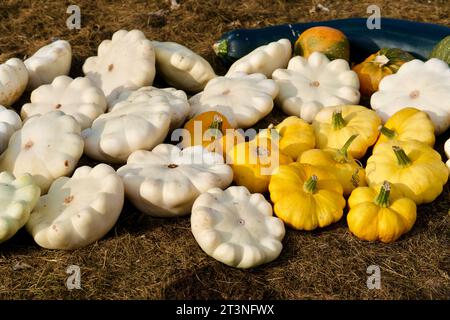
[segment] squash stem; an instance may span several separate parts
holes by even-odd
[[[334,130],[338,130],[341,129],[346,126],[346,123],[342,116],[342,111],[334,111],[332,117],[332,126]]]
[[[269,134],[269,137],[272,139],[279,140],[280,138],[278,131],[276,130],[273,124],[270,124],[267,129]]]
[[[390,62],[389,58],[385,55],[381,53],[381,50],[379,54],[375,57],[374,62],[379,64],[380,66],[384,66],[388,64]]]
[[[227,55],[228,51],[228,44],[227,40],[220,40],[213,44],[213,49],[217,56],[219,56],[223,57]]]
[[[212,136],[213,140],[214,140],[220,137],[222,134],[223,119],[219,116],[215,115],[211,124],[208,129],[208,130],[211,129],[213,133],[212,132]]]
[[[380,130],[379,128],[380,133],[387,137],[387,138],[392,139],[396,136],[396,132],[395,131],[388,128],[384,126],[381,126]]]
[[[411,165],[412,162],[411,161],[404,151],[403,149],[398,146],[393,146],[392,148],[395,153],[396,156],[398,161],[398,165],[402,167],[406,167],[410,165]]]
[[[380,207],[385,208],[389,206],[389,199],[391,187],[390,183],[388,181],[384,181],[382,187],[381,185],[380,191],[376,199],[375,198],[375,203]]]
[[[315,193],[317,189],[317,185],[318,177],[315,175],[313,175],[305,182],[303,187],[305,192],[311,193]]]
[[[354,140],[357,138],[358,134],[354,134],[348,139],[342,148],[338,150],[338,156],[336,160],[341,163],[346,161],[348,157],[348,149]]]
[[[273,124],[270,124],[267,129],[270,137],[272,137],[273,132],[274,133],[277,133],[276,129],[275,129]]]

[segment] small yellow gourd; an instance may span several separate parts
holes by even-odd
[[[374,111],[358,105],[345,105],[343,106],[331,107],[322,109],[316,116],[312,124],[316,135],[316,146],[321,149],[333,148],[336,149],[341,148],[352,135],[357,134],[358,136],[348,150],[348,154],[357,159],[361,159],[365,154],[368,148],[375,143],[379,134],[378,129],[381,123],[380,119]]]
[[[442,162],[440,154],[428,145],[417,141],[412,140],[407,142],[397,141],[382,143],[375,148],[373,154],[367,161],[366,172],[367,179],[369,186],[374,186],[383,183],[383,181],[388,180],[405,196],[411,199],[417,204],[429,203],[436,199],[442,191],[445,184],[448,179],[449,171],[445,164]]]
[[[288,165],[280,166],[277,171],[273,174],[269,185],[270,197],[274,205],[274,211],[276,215],[288,225],[295,229],[302,230],[313,230],[319,227],[324,227],[336,222],[341,219],[346,202],[343,196],[343,188],[336,178],[330,173],[322,169],[306,164],[292,163]]]
[[[433,146],[435,142],[434,126],[428,114],[415,108],[404,108],[397,112],[390,118],[387,121],[380,129],[380,135],[376,144],[375,147],[381,143],[393,140],[403,141],[416,140],[424,143]]]
[[[314,131],[309,123],[295,116],[291,116],[286,118],[280,123],[274,127],[272,124],[267,129],[262,131],[258,136],[270,136],[274,141],[278,138],[279,149],[285,154],[291,157],[295,161],[305,151],[314,148],[315,144],[315,138]]]
[[[352,135],[341,149],[313,149],[303,152],[297,162],[314,165],[323,169],[331,173],[336,177],[343,187],[344,195],[347,196],[356,188],[360,186],[367,186],[366,182],[365,171],[359,162],[349,155],[348,154],[348,149],[353,141],[356,139],[357,135]]]
[[[367,187],[359,187],[354,190],[348,200],[350,210],[347,216],[347,221],[350,231],[357,237],[363,240],[374,241],[378,240],[385,243],[389,243],[393,242],[412,228],[416,220],[416,204],[410,199],[402,196],[398,193],[391,193],[391,186],[389,182],[385,181],[382,185],[375,188]]]
[[[293,162],[292,158],[282,153],[276,144],[269,137],[258,137],[248,142],[240,143],[233,147],[227,155],[230,159],[234,175],[234,181],[237,185],[244,186],[252,193],[263,193],[267,191],[270,179],[272,174],[280,165],[284,165]]]

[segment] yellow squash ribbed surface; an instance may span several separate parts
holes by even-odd
[[[341,148],[352,135],[359,134],[348,150],[348,154],[357,159],[361,159],[365,154],[368,148],[375,143],[379,134],[378,129],[381,123],[380,119],[374,111],[358,105],[346,105],[344,106],[330,107],[322,109],[316,116],[312,124],[316,135],[316,145],[319,149],[334,148],[334,149]]]
[[[449,173],[448,169],[441,159],[440,154],[428,145],[420,142],[414,141],[403,142],[399,141],[393,141],[380,144],[375,149],[372,156],[367,160],[366,173],[367,179],[369,186],[379,185],[385,180],[389,180],[405,196],[411,199],[417,204],[427,203],[431,202],[439,196],[443,189],[443,185],[447,182]]]
[[[366,181],[365,170],[357,161],[347,154],[347,150],[356,136],[352,136],[341,149],[313,149],[303,152],[297,162],[314,165],[331,173],[336,177],[343,187],[344,195],[348,196],[356,188],[360,186],[367,186]]]
[[[403,197],[397,192],[391,192],[389,183],[374,187],[359,187],[354,190],[348,200],[350,210],[347,216],[347,221],[350,231],[358,238],[363,240],[374,241],[378,240],[385,243],[389,243],[393,242],[412,228],[416,219],[416,205],[411,199]]]
[[[298,117],[294,116],[291,116],[286,118],[273,129],[264,130],[260,135],[266,135],[271,134],[278,135],[279,141],[279,147],[282,152],[291,157],[295,161],[305,151],[314,148],[315,144],[315,135],[311,125]],[[275,128],[276,133],[272,133]]]
[[[397,112],[390,118],[386,122],[381,130],[381,133],[376,144],[377,145],[381,143],[393,140],[403,141],[416,140],[427,144],[433,146],[435,142],[434,126],[428,114],[415,108],[404,108]]]
[[[333,175],[322,169],[310,165],[297,163],[292,163],[288,165],[280,166],[276,172],[272,175],[269,186],[270,195],[271,199],[274,204],[274,213],[288,225],[296,229],[303,230],[313,230],[319,227],[325,227],[341,219],[346,202],[343,196],[343,190],[341,185]]]
[[[293,162],[292,158],[279,151],[277,144],[273,143],[268,137],[258,137],[248,142],[238,144],[232,148],[228,155],[231,159],[231,165],[234,175],[234,181],[237,185],[244,186],[252,193],[263,193],[267,191],[272,172],[276,170],[279,165],[284,165]]]

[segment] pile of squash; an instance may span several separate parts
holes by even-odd
[[[449,170],[433,147],[436,134],[442,134],[450,125],[450,70],[447,63],[434,57],[425,63],[400,50],[384,48],[351,69],[348,61],[349,45],[344,33],[328,27],[316,27],[304,32],[294,46],[285,38],[258,48],[234,63],[225,76],[217,76],[208,61],[178,43],[151,41],[139,30],[120,30],[99,45],[97,56],[88,58],[83,65],[84,77],[69,78],[72,53],[68,41],[58,40],[40,49],[25,61],[13,58],[0,65],[0,242],[7,241],[24,225],[40,247],[69,250],[86,246],[102,238],[115,224],[122,210],[125,197],[144,213],[163,218],[191,215],[192,232],[200,247],[209,255],[231,267],[248,268],[272,261],[280,255],[286,225],[294,229],[307,231],[325,227],[340,220],[348,204],[347,220],[350,231],[358,238],[371,241],[393,242],[412,228],[416,219],[416,205],[431,202],[438,197],[447,181]],[[289,116],[278,124],[256,132],[252,127],[272,112],[275,104]],[[10,108],[26,90],[31,91],[30,102],[22,106],[19,115]],[[94,167],[76,167],[83,154],[102,163]],[[156,74],[173,87],[157,88],[152,86]],[[370,99],[372,109],[359,105],[361,96]],[[450,154],[450,141],[445,150]]]

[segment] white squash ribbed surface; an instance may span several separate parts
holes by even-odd
[[[35,207],[40,195],[40,189],[34,182],[32,178],[28,173],[20,176],[16,179],[13,175],[7,172],[0,172],[0,243],[1,243],[9,239],[21,228],[25,225],[29,218],[31,210]]]
[[[83,66],[83,73],[94,82],[98,87],[102,89],[110,104],[116,98],[123,89],[135,89],[152,84],[155,76],[155,55],[152,43],[147,39],[142,31],[136,30],[129,31],[123,30],[119,30],[113,34],[112,39],[102,41],[98,48],[98,56],[90,57],[86,60]]]
[[[292,47],[291,42],[287,39],[281,39],[279,40],[257,48],[245,56],[241,58],[232,64],[227,73],[226,76],[230,75],[236,72],[244,72],[248,74],[257,73],[263,73],[267,78],[271,78],[273,72],[277,69],[282,68],[286,68],[291,57],[292,53]]]
[[[414,107],[427,113],[430,117],[435,127],[435,131],[437,135],[441,134],[447,130],[450,126],[450,67],[444,61],[434,58],[424,62],[416,59],[403,64],[395,74],[384,77],[379,84],[379,90],[372,95],[371,100],[371,106],[382,119],[385,123],[388,118],[398,111],[406,107]]]
[[[29,80],[27,88],[30,91],[35,89],[42,85],[51,83],[56,77],[69,74],[71,66],[72,54],[70,43],[64,40],[58,40],[42,47],[29,58],[24,61],[29,75]]]
[[[4,63],[0,65],[0,105],[7,107],[11,107],[12,104],[18,100],[24,91],[27,85],[28,81],[28,72],[26,67],[22,60],[15,58],[11,58]]]
[[[245,128],[250,127],[269,114],[273,108],[273,100],[278,93],[278,87],[274,80],[267,79],[265,75],[258,73],[251,74],[249,75],[243,72],[236,72],[226,77],[218,77],[208,82],[203,92],[197,94],[189,100],[191,107],[190,117],[193,117],[201,113],[212,110],[217,111],[224,115],[233,127]]]
[[[156,67],[158,72],[165,80],[168,84],[178,89],[185,90],[191,92],[197,92],[203,90],[208,81],[209,81],[217,76],[208,61],[186,47],[180,44],[172,42],[167,42],[151,41],[155,48],[156,62]]]
[[[30,100],[32,101],[24,105],[21,110],[21,117],[25,120],[31,116],[45,114],[54,110],[58,110],[74,117],[83,129],[90,127],[95,119],[105,112],[107,104],[106,99],[102,91],[93,84],[88,78],[80,77],[73,79],[67,76],[58,76],[53,80],[51,84],[41,86],[32,92]]]
[[[133,152],[128,159],[127,164],[119,169],[118,174],[123,178],[127,198],[141,211],[150,215],[160,217],[172,217],[190,214],[193,202],[200,194],[214,187],[225,188],[232,182],[233,174],[231,167],[224,163],[222,156],[217,153],[208,151],[200,146],[188,147],[182,150],[175,146],[168,144],[160,144],[151,151],[145,151],[141,150]]]
[[[173,88],[166,88],[162,89],[150,86],[148,87],[143,87],[137,90],[124,90],[117,98],[109,109],[109,112],[113,110],[116,104],[123,101],[135,102],[144,101],[150,101],[149,106],[158,105],[160,100],[164,100],[170,107],[172,113],[170,129],[171,130],[181,127],[184,123],[189,113],[190,109],[186,93],[184,91]],[[156,103],[152,103],[153,100]],[[158,99],[151,99],[156,98]]]
[[[60,111],[53,111],[44,115],[31,117],[24,124],[22,128],[14,133],[11,138],[8,147],[0,158],[0,171],[8,171],[17,176],[27,173],[31,174],[41,189],[41,193],[45,194],[53,181],[62,176],[70,174],[75,168],[83,152],[83,141],[80,134],[81,129],[78,123],[73,117],[66,115]]]
[[[318,52],[313,52],[307,59],[300,56],[293,57],[289,62],[287,69],[278,69],[271,75],[281,89],[277,97],[277,103],[286,114],[297,116],[308,122],[312,122],[315,116],[322,108],[332,106],[354,104],[358,104],[360,99],[359,86],[359,80],[356,73],[350,69],[348,62],[343,59],[338,59],[331,61],[323,54]]]
[[[105,164],[99,164],[93,168],[86,166],[81,167],[76,170],[71,178],[62,177],[53,182],[47,195],[42,196],[32,213],[26,227],[37,243],[42,247],[50,249],[60,249],[69,250],[84,247],[102,238],[115,224],[122,210],[124,201],[124,191],[122,181],[113,168]]]
[[[14,132],[18,130],[22,127],[22,122],[19,115],[15,111],[7,109],[0,105],[0,155],[7,147],[10,139]]]
[[[149,150],[163,141],[168,133],[171,121],[172,112],[167,100],[163,97],[144,97],[135,101],[125,100],[115,105],[114,109],[110,112],[102,115],[93,122],[92,127],[83,131],[82,135],[85,141],[85,153],[90,157],[97,160],[112,163],[125,163],[129,155],[136,150]]]
[[[198,197],[192,208],[191,223],[192,232],[200,247],[209,255],[217,260],[233,267],[242,268],[251,268],[272,261],[278,257],[282,249],[282,240],[285,234],[284,223],[278,218],[273,216],[271,204],[259,193],[252,194],[244,187],[232,186],[225,190],[217,188],[209,190]]]

